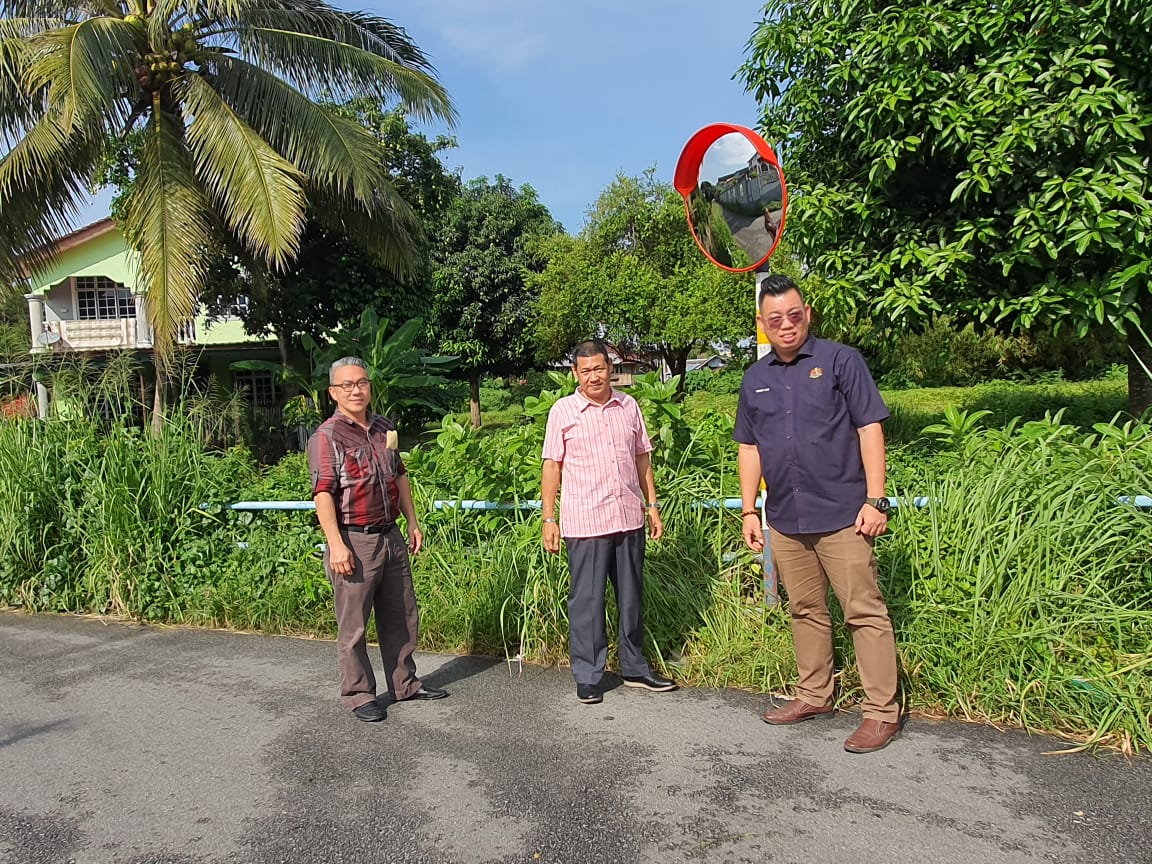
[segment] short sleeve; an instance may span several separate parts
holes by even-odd
[[[635,455],[641,455],[652,452],[654,448],[647,431],[645,421],[637,403],[632,399],[631,406],[637,427],[637,431],[635,445]]]
[[[564,443],[564,426],[562,417],[563,411],[562,402],[558,401],[550,409],[547,421],[545,436],[542,452],[542,459],[554,461],[560,463],[564,461],[565,450]]]
[[[733,433],[733,438],[736,442],[744,444],[756,444],[756,439],[751,407],[747,396],[748,384],[746,375],[740,390]]]
[[[339,481],[337,472],[335,455],[331,437],[328,433],[322,430],[317,430],[309,439],[307,449],[308,462],[312,485],[312,494],[314,499],[317,494],[324,492],[335,495],[339,488]]]
[[[860,353],[854,349],[845,347],[841,353],[842,366],[838,374],[838,385],[845,399],[853,426],[858,429],[876,423],[886,421],[890,415],[864,359]]]

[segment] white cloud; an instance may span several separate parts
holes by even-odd
[[[546,4],[524,0],[420,0],[408,14],[415,13],[445,41],[448,50],[456,52],[460,58],[497,75],[507,75],[522,72],[548,53],[550,45],[563,33],[562,22]]]
[[[716,141],[706,153],[700,173],[702,179],[714,182],[719,177],[745,167],[755,150],[751,142],[739,133],[729,133]]]

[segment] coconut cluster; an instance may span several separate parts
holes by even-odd
[[[186,24],[178,30],[167,35],[159,49],[143,54],[142,61],[135,68],[135,74],[142,87],[147,90],[155,90],[167,83],[180,74],[189,62],[200,63],[202,59],[202,53],[191,25]],[[144,21],[140,16],[130,15],[125,18],[126,22],[143,29]]]

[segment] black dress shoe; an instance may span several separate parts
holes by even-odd
[[[623,680],[625,686],[645,689],[654,692],[668,692],[678,689],[678,685],[672,680],[651,673],[644,676],[622,676]]]
[[[386,710],[374,701],[359,706],[353,709],[352,713],[360,720],[366,722],[378,722],[383,721],[386,717]]]
[[[418,700],[428,701],[441,699],[445,698],[449,695],[447,691],[439,689],[422,686],[421,688],[403,701]]]
[[[580,702],[587,704],[596,704],[602,702],[603,697],[600,689],[595,685],[578,683],[576,688],[577,692],[577,697]]]

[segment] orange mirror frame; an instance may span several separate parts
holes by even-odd
[[[784,230],[787,207],[787,189],[783,172],[778,158],[771,146],[752,129],[734,124],[716,123],[702,128],[691,137],[683,149],[677,163],[674,176],[674,187],[684,200],[686,217],[696,244],[708,259],[717,266],[730,272],[749,272],[757,270],[769,259],[777,247]],[[780,220],[771,246],[761,259],[748,266],[737,268],[725,264],[717,260],[700,239],[692,216],[691,197],[699,185],[699,174],[708,150],[719,138],[732,133],[740,134],[750,142],[759,156],[778,173],[781,189],[781,203]]]

